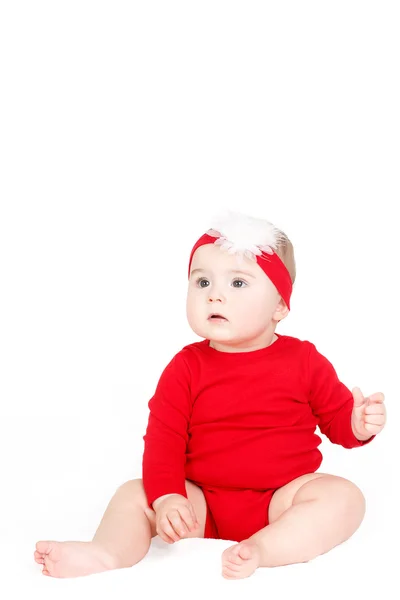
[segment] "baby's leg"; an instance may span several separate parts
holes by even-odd
[[[152,538],[156,535],[155,524],[148,519],[144,512],[148,505],[141,478],[127,482],[118,489],[109,504],[92,541],[88,542],[65,542],[41,541],[36,544],[36,551],[34,555],[36,562],[43,565],[43,574],[61,578],[87,575],[111,569],[130,567],[139,562],[148,552]],[[187,481],[186,488],[189,499],[193,504],[201,526],[199,530],[187,535],[191,537],[203,535],[206,510],[204,497],[200,489],[191,482]]]
[[[307,562],[339,545],[350,537],[360,525],[365,513],[365,499],[359,488],[346,479],[326,474],[314,473],[300,477],[276,491],[269,506],[269,525],[238,544],[227,549],[223,554],[222,560],[224,577],[235,578],[247,577],[259,566],[271,567],[303,562]]]

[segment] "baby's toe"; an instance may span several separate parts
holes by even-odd
[[[225,578],[230,579],[236,579],[249,577],[258,567],[260,563],[259,551],[256,545],[252,543],[242,542],[229,548],[223,553],[222,568],[222,573]]]
[[[37,551],[35,551],[34,554],[34,559],[37,563],[42,564],[44,564],[44,558],[42,554]]]
[[[241,568],[233,568],[227,565],[226,565],[223,570],[223,572],[229,576],[234,577],[238,577],[240,574],[242,570]]]
[[[238,566],[242,565],[244,561],[243,560],[241,557],[235,554],[231,554],[228,559],[229,562],[229,566],[237,565]]]
[[[234,545],[236,546],[232,546],[227,549],[223,552],[222,558],[224,563],[226,563],[230,566],[235,565],[240,565],[243,563],[243,559],[239,556],[239,544]]]
[[[226,579],[240,579],[240,573],[231,569],[227,567],[225,567],[222,572],[222,576]]]
[[[246,544],[239,546],[239,551],[238,549],[239,554],[239,558],[240,557],[244,560],[248,560],[252,558],[254,554],[254,548]]]
[[[49,541],[40,541],[36,543],[36,552],[42,555],[49,554],[51,550],[51,542]]]
[[[242,570],[243,566],[235,564],[229,561],[224,561],[222,565],[222,570],[227,573],[231,575],[237,575]]]

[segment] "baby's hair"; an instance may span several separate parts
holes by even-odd
[[[278,229],[279,233],[279,239],[277,248],[275,251],[276,253],[285,265],[288,270],[292,280],[292,284],[294,284],[296,276],[296,266],[294,254],[294,250],[293,245],[286,234],[281,230]]]

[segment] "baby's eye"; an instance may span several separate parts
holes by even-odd
[[[240,288],[245,287],[247,284],[244,280],[240,279],[234,279],[232,283],[233,287]],[[237,284],[239,285],[234,285]]]
[[[204,288],[208,286],[209,282],[206,278],[200,278],[196,280],[197,285],[201,288]],[[202,284],[204,283],[205,285]]]

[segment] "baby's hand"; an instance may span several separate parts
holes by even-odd
[[[366,398],[365,399],[359,387],[355,387],[352,391],[354,402],[351,421],[353,432],[358,439],[365,440],[381,432],[385,425],[386,421],[386,410],[384,402],[384,394],[379,392]]]
[[[193,506],[187,498],[179,494],[173,494],[167,496],[159,501],[156,500],[153,505],[156,515],[156,530],[158,535],[166,542],[171,544],[186,536],[187,533],[195,530],[199,525]]]

